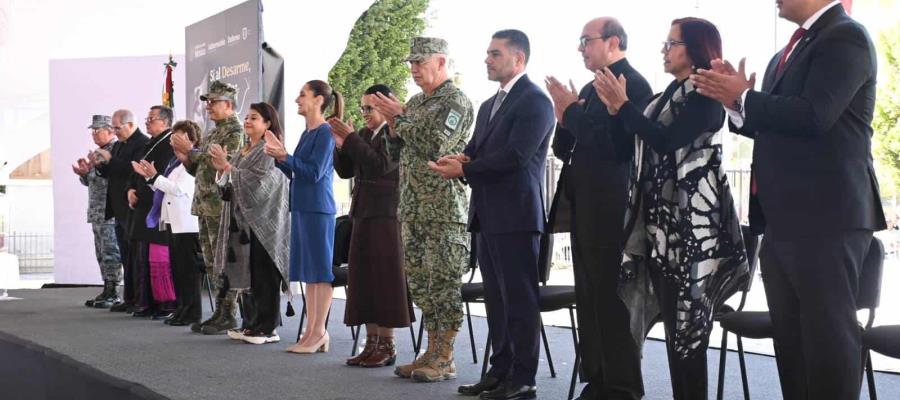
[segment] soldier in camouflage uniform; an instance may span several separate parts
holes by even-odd
[[[217,80],[209,84],[207,94],[200,96],[201,100],[207,102],[206,111],[216,126],[202,138],[197,149],[193,148],[189,139],[184,135],[173,136],[172,143],[177,155],[184,163],[189,173],[195,176],[195,190],[191,213],[198,216],[200,242],[208,277],[213,281],[217,292],[216,307],[213,315],[207,320],[190,326],[192,331],[207,334],[224,334],[228,329],[236,327],[235,310],[236,291],[229,288],[228,282],[222,271],[213,271],[215,250],[223,204],[218,186],[215,182],[216,171],[211,162],[207,151],[212,144],[217,144],[227,151],[229,160],[242,146],[244,139],[243,127],[234,110],[237,92],[236,88]]]
[[[94,240],[96,257],[104,283],[104,290],[94,298],[86,301],[84,306],[99,308],[108,308],[118,300],[117,287],[121,279],[122,265],[117,240],[115,234],[115,218],[105,218],[108,182],[106,178],[99,176],[93,167],[89,159],[82,158],[73,166],[73,170],[79,177],[80,182],[88,188],[89,200],[87,212],[87,222],[91,224]],[[92,138],[98,148],[111,151],[116,140],[112,130],[111,117],[102,115],[95,115],[91,125],[87,128],[92,129]]]
[[[374,104],[392,126],[388,143],[390,155],[400,163],[400,200],[398,212],[404,249],[404,262],[412,299],[421,308],[428,335],[428,350],[411,364],[396,367],[395,374],[422,382],[432,382],[456,378],[455,365],[453,361],[453,344],[463,319],[460,289],[462,275],[467,268],[469,252],[469,236],[466,232],[468,197],[464,185],[458,180],[447,181],[428,169],[427,163],[443,155],[461,153],[467,143],[474,114],[470,99],[447,77],[447,43],[443,39],[418,37],[412,40],[410,55],[407,59],[415,82],[424,91],[412,97],[404,108],[396,99],[380,96]]]

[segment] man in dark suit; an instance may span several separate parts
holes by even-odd
[[[553,108],[549,99],[524,73],[531,52],[528,37],[519,30],[503,30],[494,34],[487,51],[486,65],[489,79],[501,83],[497,94],[482,104],[477,115],[474,133],[463,154],[445,157],[429,164],[433,170],[450,179],[463,177],[471,187],[468,230],[477,233],[477,257],[482,272],[489,329],[494,352],[490,359],[491,369],[479,383],[459,387],[459,392],[465,395],[479,395],[483,399],[526,399],[536,397],[535,377],[539,356],[540,311],[538,301],[538,260],[540,236],[545,226],[545,218],[542,183],[549,141],[554,124]]]
[[[767,68],[761,91],[753,90],[754,77],[745,75],[742,61],[737,72],[728,63],[717,62],[711,71],[703,71],[693,77],[700,92],[721,102],[728,108],[731,130],[755,140],[752,168],[750,221],[753,231],[765,234],[760,256],[763,279],[774,330],[775,348],[784,399],[856,399],[859,395],[862,370],[860,332],[856,316],[856,297],[861,266],[874,232],[886,228],[871,156],[872,121],[876,87],[876,54],[865,29],[847,15],[839,1],[819,0],[778,0],[779,16],[800,25],[787,46],[773,57]]]
[[[552,146],[555,155],[564,162],[562,182],[553,201],[570,204],[571,227],[551,226],[555,232],[571,231],[571,239],[575,279],[580,352],[583,372],[588,383],[579,397],[583,399],[640,399],[644,394],[640,363],[640,347],[630,331],[630,315],[624,303],[617,293],[625,236],[625,214],[635,145],[633,134],[626,132],[622,121],[617,117],[611,117],[590,82],[577,94],[571,81],[568,88],[552,77],[547,77],[547,87],[553,99],[558,123]],[[627,36],[618,20],[606,17],[592,20],[584,26],[579,46],[586,69],[596,72],[607,67],[617,76],[624,75],[627,80],[627,96],[641,111],[645,108],[652,94],[649,84],[626,60]],[[550,220],[551,225],[559,221]]]
[[[129,239],[127,233],[130,210],[126,196],[127,188],[127,183],[133,172],[131,162],[141,158],[140,152],[150,139],[142,133],[135,123],[133,114],[130,110],[120,109],[113,114],[112,119],[113,128],[118,140],[109,154],[103,152],[98,162],[97,170],[100,175],[108,178],[109,183],[106,206],[106,218],[115,217],[116,223],[115,232],[120,251],[124,274],[123,280],[124,286],[123,295],[124,301],[112,306],[110,311],[126,311],[133,303],[134,292],[132,270],[129,260]]]

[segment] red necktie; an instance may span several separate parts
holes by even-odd
[[[776,75],[779,75],[783,72],[784,66],[788,58],[797,42],[803,37],[807,30],[801,27],[796,30],[793,34],[788,44],[784,49],[780,58],[776,71]]]

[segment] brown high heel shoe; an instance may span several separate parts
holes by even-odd
[[[364,349],[357,356],[350,358],[346,359],[346,364],[349,366],[359,366],[361,362],[365,360],[371,356],[375,350],[378,343],[379,336],[375,335],[367,335]]]
[[[377,345],[374,352],[366,359],[359,363],[360,366],[367,368],[374,368],[394,365],[397,355],[396,345],[393,337],[378,337]]]

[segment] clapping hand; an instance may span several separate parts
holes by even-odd
[[[355,131],[352,120],[348,120],[348,122],[345,122],[336,117],[332,117],[327,121],[332,128],[332,134],[335,141],[335,145],[339,150],[342,146],[344,141],[349,134]]]
[[[138,202],[138,198],[135,189],[129,189],[127,193],[127,197],[128,203],[130,208],[133,209],[137,206]]]
[[[179,131],[171,135],[170,139],[170,143],[173,149],[177,153],[186,154],[190,152],[193,147],[193,145],[186,133]]]
[[[140,160],[140,162],[132,161],[132,165],[134,172],[148,179],[157,176],[158,172],[153,163],[149,162],[145,160]]]
[[[752,90],[755,85],[756,75],[752,73],[747,77],[745,66],[746,58],[742,58],[736,71],[730,62],[717,59],[711,62],[712,69],[699,69],[690,78],[698,93],[718,101],[727,107],[734,109],[738,108],[741,95],[747,90]]]
[[[623,73],[616,77],[607,67],[595,73],[595,78],[592,84],[599,98],[607,107],[609,115],[616,115],[624,104],[628,101],[627,92],[627,80]]]
[[[105,149],[99,148],[88,154],[87,160],[89,160],[93,166],[99,165],[100,164],[111,159],[111,153]]]
[[[554,104],[554,110],[557,121],[563,126],[563,116],[566,109],[574,103],[583,104],[584,100],[578,99],[578,93],[570,79],[568,88],[552,76],[547,76],[545,79],[545,84]]]
[[[83,176],[89,173],[91,166],[90,162],[84,158],[79,158],[76,163],[72,165],[73,172],[79,176]]]
[[[227,146],[221,146],[217,144],[212,144],[209,148],[208,153],[210,156],[210,160],[213,166],[217,171],[222,172],[229,170],[231,166],[227,159]]]
[[[274,158],[280,162],[283,162],[287,157],[287,153],[282,142],[270,131],[266,131],[264,135],[265,142],[264,153]]]
[[[445,179],[452,179],[464,176],[463,164],[469,162],[469,157],[463,154],[459,154],[455,155],[443,156],[436,161],[429,161],[428,166],[431,170],[439,174]]]
[[[373,108],[383,116],[384,116],[390,127],[393,127],[395,122],[395,118],[405,112],[405,108],[398,98],[391,94],[390,96],[386,96],[381,93],[375,93],[371,98]]]

